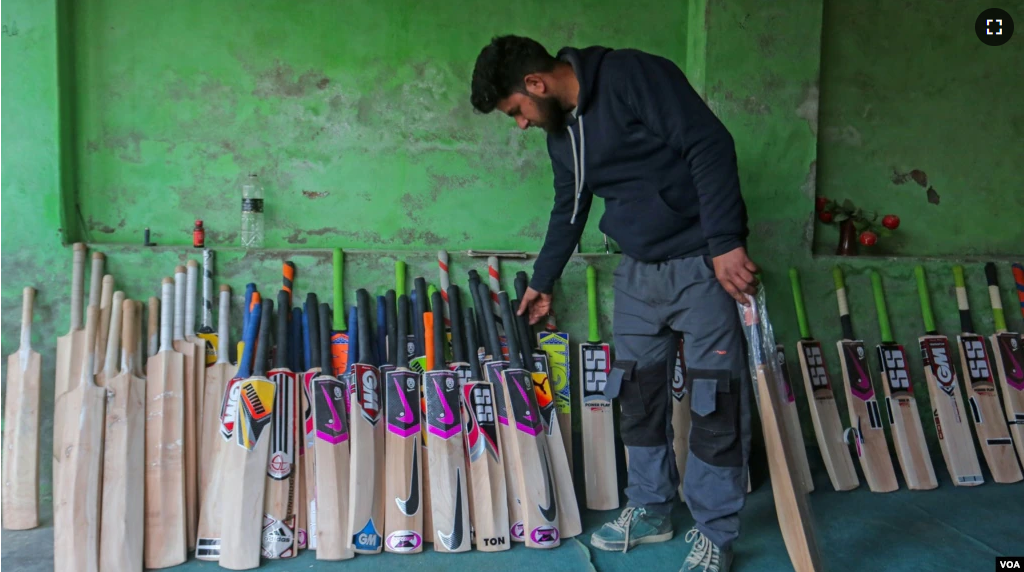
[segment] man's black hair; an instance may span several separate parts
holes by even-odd
[[[471,103],[476,110],[482,113],[489,113],[494,110],[499,101],[508,97],[517,91],[525,93],[524,76],[534,73],[550,72],[555,69],[557,61],[541,44],[529,38],[511,35],[507,35],[493,38],[490,44],[483,48],[476,61],[472,79]]]

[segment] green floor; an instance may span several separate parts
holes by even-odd
[[[834,493],[821,469],[816,469],[816,490],[811,496],[821,550],[830,572],[951,571],[992,571],[996,555],[1024,556],[1024,484],[998,485],[990,482],[975,488],[954,488],[938,460],[940,488],[925,492],[900,491],[884,495],[870,493],[864,485],[854,492]],[[295,560],[266,562],[259,570],[275,571],[344,570],[361,571],[395,569],[426,571],[471,570],[545,570],[595,570],[611,572],[675,572],[687,553],[682,539],[692,522],[684,505],[679,505],[674,518],[677,535],[671,542],[638,547],[627,554],[602,552],[590,549],[589,534],[616,513],[584,513],[585,534],[551,551],[531,550],[519,545],[504,553],[441,555],[429,551],[417,556],[388,555],[360,556],[347,562],[316,562],[314,553],[305,553]],[[735,548],[737,555],[735,571],[765,572],[791,570],[776,519],[769,482],[760,482],[749,496],[742,517],[743,532]],[[48,520],[42,528],[25,532],[2,532],[2,568],[13,571],[52,571],[52,529]],[[193,561],[174,570],[219,570],[217,564]]]

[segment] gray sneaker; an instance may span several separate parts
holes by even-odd
[[[592,535],[591,542],[594,547],[602,550],[626,552],[628,549],[640,544],[662,542],[670,540],[673,536],[673,532],[670,520],[667,516],[656,515],[643,508],[627,507],[615,521],[604,524],[602,528]]]
[[[688,543],[694,544],[680,571],[685,572],[697,569],[701,572],[729,572],[734,557],[730,550],[723,551],[706,537],[695,526],[687,534],[684,539]]]

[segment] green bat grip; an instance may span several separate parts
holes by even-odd
[[[435,292],[439,292],[437,288],[432,284],[428,284],[428,288],[427,290],[428,296],[432,301],[433,295]]]
[[[955,265],[953,268],[954,280],[956,288],[965,288],[964,270],[961,265]]]
[[[870,274],[873,290],[876,309],[878,316],[882,342],[887,343],[891,343],[893,339],[882,286],[881,277],[876,271],[872,270]]]
[[[343,301],[343,251],[339,248],[333,248],[333,298],[334,302],[333,313],[333,321],[334,329],[340,331],[344,331],[348,329],[346,324],[345,313],[345,309]]]
[[[994,263],[988,262],[985,266],[986,279],[989,287],[994,324],[997,332],[1005,332],[1007,327],[998,288],[998,282],[997,271]]]
[[[596,269],[592,266],[587,266],[587,288],[588,310],[588,341],[592,343],[598,343],[600,340],[600,335],[597,310],[597,286]]]
[[[396,298],[406,294],[406,263],[401,260],[397,260],[395,264],[395,270],[396,284],[395,283]]]
[[[931,306],[930,295],[927,288],[925,274],[923,266],[918,265],[914,270],[916,278],[919,297],[926,333],[930,334],[936,332],[935,324]]]
[[[805,309],[801,286],[797,269],[795,268],[790,268],[789,273],[795,308],[800,331],[801,338],[806,339],[810,339],[811,337]]]
[[[835,266],[832,271],[835,287],[837,291],[845,288],[844,279],[841,269],[837,266]]]

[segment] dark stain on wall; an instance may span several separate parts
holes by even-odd
[[[437,201],[438,197],[442,192],[469,187],[478,181],[480,177],[467,177],[436,174],[430,174],[432,180],[430,196],[433,201]]]
[[[112,234],[119,229],[124,229],[126,225],[126,219],[122,217],[119,222],[116,228],[110,226],[97,221],[93,218],[89,216],[88,223],[88,228],[90,231],[94,231],[106,234]]]
[[[403,244],[410,245],[421,243],[430,246],[440,246],[446,244],[447,241],[434,233],[430,231],[418,231],[412,228],[405,227],[396,232],[395,239]]]
[[[217,230],[206,229],[205,234],[208,243],[211,244],[225,245],[229,244],[233,245],[237,245],[239,236],[238,232],[215,231]]]
[[[322,90],[328,85],[329,81],[321,71],[309,70],[296,78],[296,72],[290,65],[278,61],[272,68],[259,74],[256,81],[257,85],[253,92],[254,96],[265,98],[277,97],[294,98],[304,97],[309,92],[315,88]]]
[[[306,198],[312,200],[323,198],[329,196],[330,193],[326,191],[315,191],[303,190],[302,195]]]

